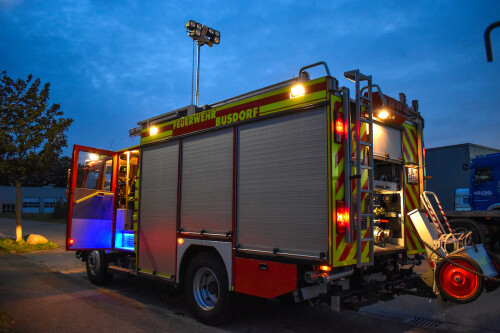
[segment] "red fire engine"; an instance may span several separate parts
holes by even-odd
[[[232,293],[242,293],[271,299],[291,292],[297,302],[325,297],[336,310],[348,304],[360,306],[377,300],[380,295],[403,293],[443,297],[456,302],[469,302],[481,294],[484,280],[492,281],[498,270],[481,248],[475,257],[465,250],[467,235],[455,235],[441,225],[432,224],[421,211],[420,196],[424,193],[423,120],[415,100],[409,108],[403,93],[398,100],[383,95],[371,77],[356,70],[343,73],[354,85],[354,91],[339,86],[337,79],[331,76],[326,63],[320,62],[301,69],[297,78],[203,107],[188,106],[139,122],[129,135],[140,135],[140,145],[115,152],[74,145],[67,228],[67,247],[86,263],[90,282],[100,285],[110,282],[113,273],[120,271],[182,285],[195,316],[205,323],[218,324],[230,313]],[[420,277],[411,268],[420,263],[424,252],[432,263],[429,272]],[[316,65],[324,66],[327,75],[311,81],[305,70]]]

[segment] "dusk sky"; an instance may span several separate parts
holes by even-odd
[[[60,103],[66,116],[75,120],[68,133],[68,153],[73,143],[114,150],[137,144],[139,139],[128,138],[128,130],[137,126],[138,121],[189,105],[191,96],[193,42],[186,34],[184,24],[191,19],[221,31],[221,44],[211,48],[204,46],[201,52],[200,105],[209,104],[297,76],[300,67],[322,60],[328,63],[333,76],[339,79],[341,85],[353,86],[342,76],[345,71],[357,69],[366,74],[371,74],[386,94],[397,98],[400,91],[406,93],[408,100],[418,99],[425,122],[425,146],[434,147],[468,142],[500,149],[500,28],[492,31],[493,63],[486,62],[483,34],[488,25],[500,20],[500,1],[231,1],[72,1],[0,0],[0,68],[13,78],[25,78],[30,73],[51,85],[51,103]],[[310,72],[312,77],[324,76],[324,72],[319,68]]]

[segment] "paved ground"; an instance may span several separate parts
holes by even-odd
[[[191,318],[181,293],[174,291],[167,285],[155,281],[118,275],[109,287],[97,288],[88,281],[83,263],[74,258],[74,253],[57,249],[49,251],[33,252],[22,255],[0,255],[0,310],[9,312],[14,318],[16,327],[20,332],[45,331],[59,331],[86,332],[91,328],[95,332],[113,331],[136,332],[146,331],[151,332],[188,330],[193,331],[218,331],[213,328],[202,325]],[[395,300],[363,308],[360,313],[350,312],[333,313],[325,307],[276,301],[269,302],[250,297],[238,297],[239,305],[234,320],[220,329],[235,332],[284,332],[341,331],[366,332],[370,331],[385,332],[426,332],[441,331],[464,332],[500,332],[500,289],[492,293],[484,294],[474,303],[460,306],[447,304],[443,307],[435,300],[406,296],[399,297]],[[24,234],[39,233],[63,247],[65,242],[65,225],[25,221],[23,225]],[[13,237],[15,229],[15,220],[0,219],[0,235]]]

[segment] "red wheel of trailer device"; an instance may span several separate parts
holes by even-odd
[[[469,257],[455,255],[448,257],[455,265],[445,260],[441,261],[438,265],[437,270],[438,279],[437,284],[441,294],[450,300],[459,303],[467,303],[473,301],[482,293],[483,283],[483,278],[471,272],[475,272],[481,273],[480,267]],[[463,267],[456,266],[458,265]]]
[[[479,279],[478,276],[461,268],[450,263],[446,262],[441,270],[440,275],[440,279],[442,287],[451,295],[455,297],[461,298],[465,298],[471,296],[477,288]],[[455,260],[454,262],[468,269],[472,270],[474,269],[471,265],[466,262],[462,260]]]

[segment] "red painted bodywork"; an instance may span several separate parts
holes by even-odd
[[[270,299],[293,291],[297,289],[297,269],[296,265],[252,259],[240,258],[236,258],[234,270],[235,272],[235,291],[246,294]],[[265,267],[268,269],[263,269]]]

